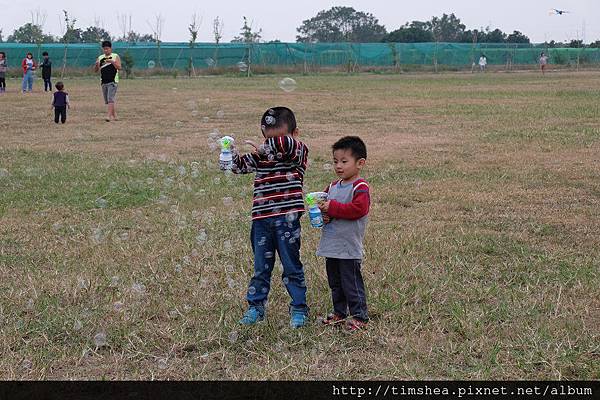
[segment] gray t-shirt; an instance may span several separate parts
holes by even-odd
[[[329,258],[362,260],[364,256],[364,251],[363,244],[365,231],[368,220],[368,215],[365,215],[357,219],[352,219],[332,218],[331,222],[327,224],[323,227],[320,243],[316,255]],[[340,181],[330,184],[328,200],[335,200],[340,203],[345,204],[351,203],[358,193],[368,193],[368,185],[364,180],[360,179],[355,182],[344,184]]]

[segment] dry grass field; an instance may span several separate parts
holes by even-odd
[[[600,72],[535,74],[345,75],[295,76],[299,88],[288,94],[277,87],[278,76],[122,80],[118,96],[119,122],[106,123],[97,79],[66,79],[65,84],[73,105],[66,125],[55,125],[50,115],[50,95],[38,92],[28,96],[17,93],[19,82],[9,81],[9,91],[0,101],[0,379],[600,379]],[[284,104],[295,110],[303,139],[310,148],[310,164],[305,183],[308,190],[320,190],[335,177],[330,166],[330,145],[342,135],[355,134],[365,138],[370,153],[365,174],[371,185],[372,207],[367,231],[364,270],[372,319],[368,331],[352,335],[319,326],[317,318],[329,311],[330,301],[323,260],[314,255],[319,235],[303,218],[302,248],[311,310],[311,326],[298,330],[288,329],[288,296],[276,272],[265,324],[243,329],[237,323],[246,305],[244,295],[253,268],[249,237],[252,176],[228,176],[217,170],[218,152],[211,148],[208,135],[215,130],[241,139],[260,139],[259,118],[267,107]]]

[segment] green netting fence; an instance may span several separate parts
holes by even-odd
[[[600,65],[600,48],[547,48],[542,44],[512,44],[424,43],[261,43],[257,44],[229,43],[217,45],[213,43],[197,43],[193,49],[186,43],[161,43],[160,48],[154,43],[133,43],[115,42],[112,49],[122,56],[127,52],[134,61],[134,69],[158,68],[184,70],[189,69],[191,59],[195,70],[234,67],[241,62],[253,66],[278,67],[289,67],[307,70],[342,66],[375,67],[397,67],[402,65],[469,67],[478,60],[481,54],[485,54],[489,65],[536,65],[542,51],[549,55],[551,64],[566,65]],[[0,51],[6,51],[9,67],[18,67],[25,54],[29,51],[39,60],[43,51],[47,51],[53,60],[55,68],[62,66],[65,55],[67,68],[81,68],[90,67],[101,52],[98,44],[68,44],[65,53],[65,45],[58,43],[38,45],[34,44],[0,43]]]

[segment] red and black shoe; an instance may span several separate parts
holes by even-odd
[[[346,318],[334,313],[332,314],[327,315],[327,317],[322,320],[322,323],[327,326],[332,326],[341,324]]]
[[[350,333],[365,330],[367,327],[367,321],[363,321],[355,318],[349,318],[351,319],[347,320],[344,327],[345,331],[349,332]]]

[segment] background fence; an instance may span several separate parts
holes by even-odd
[[[115,42],[112,49],[123,57],[127,54],[134,63],[134,69],[158,68],[184,70],[189,68],[191,59],[196,70],[226,67],[234,67],[241,62],[254,66],[275,67],[288,67],[309,70],[324,68],[353,66],[366,67],[433,66],[471,67],[473,62],[477,62],[481,54],[486,54],[489,65],[536,65],[542,51],[550,55],[550,64],[569,65],[600,65],[600,48],[546,48],[544,44],[497,44],[481,43],[476,45],[465,43],[320,43],[313,44],[295,43],[271,43],[247,44],[227,43],[217,45],[213,43],[197,43],[193,49],[186,43],[161,43],[160,48],[154,43],[133,43]],[[47,50],[56,68],[62,66],[65,53],[67,68],[81,68],[90,67],[101,52],[98,44],[68,44],[65,51],[65,45],[60,43],[46,44],[32,44],[0,43],[0,51],[6,51],[9,67],[18,67],[26,52],[31,51],[36,59],[41,59],[41,53]]]

